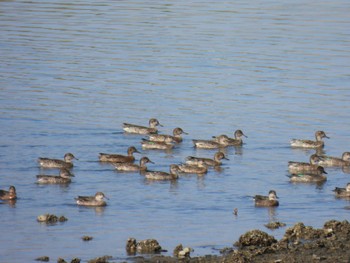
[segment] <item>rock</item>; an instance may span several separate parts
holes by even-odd
[[[180,245],[176,246],[173,252],[174,257],[176,257],[180,259],[189,258],[190,258],[190,253],[194,251],[192,248],[188,247],[183,248],[182,244],[178,244]]]
[[[324,231],[319,229],[313,229],[312,227],[306,226],[302,223],[297,223],[292,227],[287,229],[285,235],[284,234],[284,239],[288,240],[291,242],[295,241],[299,241],[299,239],[310,239],[317,238],[323,235]]]
[[[180,244],[176,246],[173,252],[173,256],[176,257],[178,257],[179,252],[183,250],[183,246],[184,245]]]
[[[184,248],[180,251],[178,253],[178,257],[179,259],[190,258],[190,253],[194,251],[193,249],[189,247],[186,247]]]
[[[57,261],[57,263],[68,263],[62,258],[58,258]]]
[[[112,258],[112,256],[110,256],[106,255],[106,256],[99,257],[94,259],[89,260],[88,263],[106,263],[110,262],[107,260]]]
[[[145,240],[144,240],[137,242],[136,247],[137,252],[140,253],[157,253],[161,252],[162,249],[157,240],[153,239],[147,239]]]
[[[83,236],[82,239],[84,241],[89,241],[93,239],[93,237],[91,236]]]
[[[249,246],[264,247],[269,246],[272,244],[278,242],[275,238],[260,230],[252,230],[240,236],[239,241],[234,244],[239,247],[241,247],[240,248]]]
[[[44,215],[40,215],[37,217],[37,221],[40,222],[44,222],[50,224],[52,224],[58,222],[64,222],[68,220],[67,218],[63,216],[59,217],[55,216],[57,215],[49,214],[42,214]]]
[[[281,222],[271,222],[267,224],[265,224],[265,228],[266,227],[270,229],[277,229],[277,228],[286,226],[286,224]]]
[[[34,260],[39,261],[48,262],[49,261],[49,257],[47,256],[41,256],[43,257],[39,257]]]
[[[80,263],[81,261],[81,259],[77,258],[73,258],[71,261],[71,263]]]
[[[137,243],[135,238],[129,238],[126,243],[126,250],[129,255],[133,255],[137,253],[136,252]]]

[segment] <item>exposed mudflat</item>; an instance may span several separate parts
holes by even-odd
[[[302,223],[298,223],[287,229],[282,239],[278,241],[273,237],[262,231],[258,230],[249,231],[241,236],[237,242],[235,242],[234,247],[224,249],[221,256],[205,256],[190,258],[178,259],[174,257],[168,257],[157,255],[150,258],[139,257],[135,258],[135,262],[209,262],[276,262],[350,262],[350,223],[347,221],[341,221],[332,220],[326,222],[323,228],[317,229],[307,226]]]

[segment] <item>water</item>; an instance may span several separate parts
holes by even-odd
[[[348,201],[335,199],[332,190],[336,186],[343,187],[349,180],[349,174],[339,169],[327,169],[329,179],[324,185],[289,184],[286,167],[289,160],[306,161],[313,152],[289,148],[290,138],[313,138],[315,130],[323,130],[332,138],[326,141],[325,154],[337,156],[350,149],[349,132],[350,97],[349,81],[350,5],[348,1],[297,1],[291,3],[287,1],[219,1],[153,1],[149,3],[141,1],[0,1],[0,93],[0,129],[0,189],[16,186],[19,198],[14,205],[1,202],[0,262],[31,262],[39,256],[47,255],[54,261],[61,257],[68,260],[78,256],[84,261],[101,255],[111,255],[116,262],[128,259],[124,246],[128,237],[157,239],[169,256],[178,243],[195,248],[192,255],[219,254],[219,249],[230,246],[246,231],[258,228],[280,239],[286,229],[271,231],[264,227],[267,222],[279,220],[290,226],[300,221],[318,228],[328,219],[349,220]],[[125,153],[128,146],[133,145],[139,149],[142,136],[122,134],[122,122],[128,122],[146,125],[150,117],[157,117],[162,124],[161,133],[170,133],[174,127],[182,127],[187,133],[182,144],[171,151],[141,151],[156,163],[148,167],[153,170],[168,170],[169,164],[182,162],[187,155],[212,157],[216,151],[193,149],[192,138],[209,139],[212,135],[225,134],[232,136],[235,129],[242,129],[248,136],[242,148],[228,148],[226,152],[230,161],[225,161],[221,171],[210,170],[206,176],[183,176],[176,182],[149,182],[136,173],[118,173],[110,166],[97,163],[98,152]],[[41,186],[36,184],[36,174],[58,174],[56,170],[40,170],[35,160],[40,156],[62,158],[66,152],[71,152],[80,160],[75,162],[73,183],[65,187],[55,185]],[[107,207],[103,209],[77,207],[73,201],[76,195],[92,195],[97,191],[103,191],[109,198]],[[251,196],[266,193],[274,188],[281,199],[277,209],[255,208]],[[51,226],[39,224],[35,218],[44,212],[67,216],[68,221]],[[89,242],[81,241],[82,235],[90,235],[95,238]],[[238,217],[233,216],[233,208],[238,208]]]

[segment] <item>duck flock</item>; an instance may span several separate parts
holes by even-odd
[[[209,158],[194,156],[188,156],[183,164],[171,164],[168,171],[152,171],[147,168],[147,163],[154,163],[149,157],[143,156],[138,163],[135,163],[134,153],[140,153],[135,146],[130,146],[127,150],[127,155],[111,153],[100,153],[98,157],[100,162],[110,163],[117,171],[137,172],[149,180],[177,180],[181,174],[193,174],[202,175],[207,173],[209,168],[218,167],[222,164],[222,160],[229,160],[220,149],[232,146],[239,147],[243,145],[243,137],[248,137],[240,130],[235,130],[233,139],[226,135],[212,136],[212,138],[207,140],[192,140],[195,148],[206,149],[218,149],[213,158]],[[318,150],[324,148],[324,143],[323,138],[329,138],[324,131],[316,131],[315,136],[315,140],[293,139],[290,142],[291,147],[295,148],[316,149],[316,153],[310,156],[309,163],[292,161],[288,162],[289,177],[291,182],[297,182],[306,183],[310,182],[317,183],[321,183],[327,180],[325,167],[350,167],[350,152],[344,152],[342,157],[334,157],[321,154],[317,154]],[[172,135],[159,134],[157,126],[162,126],[157,119],[153,118],[149,120],[149,127],[125,123],[123,125],[123,129],[125,133],[139,134],[148,138],[142,138],[141,145],[142,149],[153,150],[151,149],[164,150],[171,149],[182,142],[182,134],[188,134],[180,128],[175,128]],[[58,176],[48,175],[37,175],[37,183],[42,184],[69,184],[73,175],[70,171],[73,166],[73,160],[77,159],[72,153],[66,153],[63,160],[38,157],[38,163],[40,167],[60,169]],[[107,206],[105,193],[98,192],[92,196],[78,196],[75,198],[77,205],[90,206]],[[261,195],[254,195],[255,206],[263,206],[270,207],[279,205],[277,194],[275,190],[270,190],[267,196]],[[15,186],[10,185],[9,190],[0,190],[0,200],[15,200],[17,197]],[[350,198],[350,182],[344,187],[337,187],[333,190],[337,198]]]

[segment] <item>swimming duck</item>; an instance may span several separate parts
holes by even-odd
[[[194,146],[195,147],[205,149],[212,149],[221,148],[229,146],[229,138],[226,136],[219,136],[218,138],[217,136],[217,141],[211,140],[193,140]]]
[[[149,121],[149,127],[141,126],[127,123],[123,123],[123,130],[128,133],[145,134],[154,134],[158,133],[157,126],[162,126],[157,119],[153,118],[152,117]]]
[[[314,154],[310,156],[309,163],[303,162],[299,162],[289,161],[288,164],[288,168],[289,172],[293,174],[306,172],[317,173],[318,167],[322,158],[316,154]]]
[[[325,133],[324,131],[316,131],[315,134],[316,141],[308,140],[296,139],[292,139],[290,142],[290,143],[292,147],[311,148],[315,148],[324,147],[324,143],[322,139],[325,138],[329,138]]]
[[[151,141],[143,138],[141,142],[142,148],[145,149],[149,150],[153,149],[166,150],[172,149],[174,146],[174,144],[163,142]]]
[[[147,157],[142,157],[139,162],[140,163],[139,165],[131,163],[114,163],[115,169],[119,171],[145,171],[147,170],[146,163],[151,163],[155,164]]]
[[[233,146],[241,146],[243,143],[242,137],[248,137],[241,131],[243,130],[236,130],[234,133],[234,138],[229,138],[228,136],[224,135],[217,136],[213,136],[214,140],[218,142],[219,138],[224,136],[225,137],[228,139],[228,145]]]
[[[346,186],[346,188],[340,188],[336,187],[333,191],[335,192],[336,197],[350,197],[350,184],[349,182]]]
[[[224,160],[228,160],[230,159],[226,158],[225,154],[219,151],[217,152],[216,152],[213,159],[208,158],[196,157],[192,156],[188,156],[186,159],[186,163],[192,165],[198,165],[199,161],[203,161],[205,165],[210,166],[218,166],[222,164],[223,163],[219,160],[226,159]]]
[[[13,200],[17,199],[16,190],[14,186],[10,186],[8,191],[4,190],[0,190],[0,200]]]
[[[178,127],[173,130],[173,135],[154,134],[148,136],[150,141],[159,142],[171,143],[174,142],[179,143],[183,140],[181,136],[183,134],[189,134],[185,132],[180,128]]]
[[[350,152],[344,152],[341,158],[333,157],[324,155],[320,156],[321,160],[319,163],[320,165],[329,167],[334,166],[350,166]]]
[[[37,182],[40,184],[66,184],[71,183],[71,177],[75,176],[69,172],[69,170],[62,168],[60,171],[59,176],[45,175],[37,175]]]
[[[269,207],[278,206],[279,204],[277,195],[275,190],[270,190],[268,196],[256,195],[254,197],[255,202],[255,206],[262,207]]]
[[[104,200],[104,199],[108,199],[102,192],[98,192],[94,195],[96,196],[79,196],[75,198],[76,202],[78,205],[89,206],[99,207],[100,206],[106,206],[107,204]]]
[[[39,157],[38,160],[40,166],[44,168],[62,168],[71,169],[73,166],[72,160],[74,159],[79,160],[71,153],[66,153],[64,156],[64,160],[55,159],[45,158]]]
[[[178,179],[178,174],[179,168],[177,165],[173,164],[171,165],[170,166],[170,173],[165,172],[161,171],[148,171],[145,173],[145,177],[146,179],[155,180],[174,180]]]
[[[289,176],[291,182],[312,182],[319,183],[324,182],[328,179],[327,178],[324,174],[328,174],[327,173],[322,166],[318,166],[318,167],[315,173],[311,173],[307,172],[300,174],[293,174]]]
[[[114,154],[100,153],[99,156],[99,160],[102,162],[124,163],[126,163],[135,162],[135,156],[134,158],[133,153],[140,153],[134,146],[130,146],[127,151],[127,155]]]
[[[208,169],[203,160],[199,160],[197,165],[186,164],[182,164],[178,165],[179,171],[179,172],[193,174],[203,174],[207,173]]]

